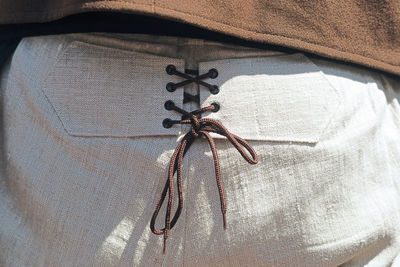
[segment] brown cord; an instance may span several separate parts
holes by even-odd
[[[166,242],[170,229],[172,229],[180,216],[183,206],[182,179],[182,164],[183,158],[189,148],[193,143],[197,137],[201,135],[205,136],[210,146],[214,160],[216,179],[220,197],[222,216],[223,214],[223,223],[224,231],[226,228],[226,201],[222,182],[220,166],[217,152],[214,140],[209,133],[213,132],[227,137],[228,139],[249,163],[254,164],[258,163],[258,156],[252,147],[243,139],[231,133],[218,121],[210,118],[202,118],[198,119],[196,115],[194,115],[216,108],[212,105],[190,113],[191,117],[189,120],[171,121],[171,123],[178,124],[192,124],[191,129],[183,138],[176,148],[171,159],[169,167],[168,178],[161,196],[157,204],[151,220],[150,227],[153,233],[159,235],[164,234],[164,241],[163,254],[165,254]],[[155,229],[154,223],[168,191],[169,193],[167,208],[167,212],[165,220],[165,228],[161,229]],[[177,172],[177,179],[179,203],[176,212],[171,222],[170,217],[174,195],[173,175]],[[173,109],[183,114],[190,115],[185,112],[179,108],[173,105]],[[250,154],[251,158],[243,148],[244,146]]]
[[[226,137],[240,153],[245,160],[251,164],[255,164],[259,161],[257,154],[247,141],[231,133],[217,120],[209,118],[199,118],[198,115],[208,111],[214,111],[218,108],[213,104],[209,106],[201,108],[191,112],[188,112],[178,107],[171,101],[167,101],[169,105],[167,109],[174,110],[182,114],[189,119],[175,120],[169,120],[169,124],[191,124],[191,130],[185,135],[177,146],[172,156],[169,166],[168,177],[162,193],[155,208],[150,224],[151,231],[157,235],[164,234],[163,251],[165,255],[166,243],[170,231],[176,223],[182,211],[183,207],[182,174],[182,164],[183,158],[195,139],[204,135],[208,142],[212,152],[215,169],[216,179],[219,192],[221,208],[223,219],[223,227],[226,231],[226,200],[222,181],[220,165],[214,140],[209,133],[213,132]],[[161,229],[155,229],[155,221],[168,192],[168,197],[167,208],[165,220],[165,227]],[[176,171],[177,175],[178,201],[178,206],[174,216],[171,221],[171,210],[173,205],[174,195],[174,183],[173,178]],[[196,82],[201,82],[198,76],[190,80]],[[245,148],[250,153],[250,157],[245,150]]]

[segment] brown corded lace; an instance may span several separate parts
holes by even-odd
[[[221,175],[220,165],[214,140],[209,133],[213,132],[226,137],[234,146],[239,152],[245,160],[251,164],[255,164],[259,161],[257,154],[247,141],[229,132],[219,121],[209,118],[199,118],[199,114],[209,111],[214,112],[218,111],[219,107],[218,103],[213,103],[209,106],[201,108],[191,112],[188,112],[176,106],[173,101],[169,100],[165,103],[166,110],[173,110],[182,114],[185,119],[179,120],[173,120],[167,119],[163,121],[164,127],[168,128],[175,124],[191,124],[191,130],[185,135],[177,146],[173,154],[169,165],[168,178],[151,219],[150,226],[152,232],[157,235],[164,234],[163,253],[165,255],[166,241],[169,235],[170,230],[174,227],[182,211],[183,207],[182,174],[182,164],[183,158],[190,147],[197,137],[204,136],[207,140],[212,152],[215,169],[216,179],[220,197],[220,201],[223,218],[223,227],[226,231],[226,200]],[[176,89],[178,84],[182,86],[191,82],[195,82],[203,85],[207,84],[210,90],[215,90],[217,87],[206,83],[199,80],[209,77],[210,72],[200,76],[192,77],[179,72],[174,68],[172,74],[178,74],[183,77],[189,76],[188,80],[172,85]],[[155,229],[155,221],[161,207],[168,193],[168,197],[167,208],[165,220],[165,227],[161,229]],[[177,175],[177,180],[178,196],[179,200],[177,209],[174,216],[171,221],[171,212],[174,196],[174,183],[173,178],[176,171]],[[246,153],[245,148],[250,154],[250,156]]]

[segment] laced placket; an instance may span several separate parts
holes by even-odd
[[[164,119],[163,124],[164,128],[169,128],[176,124],[190,124],[191,128],[185,135],[177,146],[173,154],[169,165],[168,178],[154,211],[150,224],[151,231],[157,235],[164,234],[163,251],[165,255],[166,243],[170,231],[176,223],[182,211],[183,207],[182,174],[182,164],[183,158],[190,147],[198,137],[203,136],[208,142],[211,149],[215,168],[216,179],[220,198],[220,202],[223,219],[223,227],[226,231],[226,212],[227,208],[225,195],[221,175],[221,171],[217,151],[214,140],[209,133],[215,133],[226,137],[240,153],[245,160],[251,164],[255,164],[259,161],[257,154],[247,141],[234,134],[230,133],[219,121],[209,118],[201,118],[201,114],[205,112],[217,112],[220,108],[219,104],[215,102],[208,106],[189,112],[182,109],[175,105],[174,101],[168,100],[163,106],[168,110],[172,110],[182,114],[182,119],[178,120]],[[174,65],[168,65],[166,70],[169,75],[177,75],[187,80],[177,83],[168,83],[166,89],[171,92],[175,91],[178,88],[193,82],[208,88],[212,94],[217,94],[219,90],[218,86],[206,83],[201,79],[217,77],[218,73],[216,69],[210,69],[207,73],[200,75],[193,70],[189,70],[185,73],[179,72]],[[165,227],[161,229],[156,229],[155,224],[156,218],[168,192],[168,197],[167,208],[165,220]],[[174,197],[174,183],[173,179],[176,172],[177,173],[178,207],[171,221],[171,213]],[[184,101],[195,101],[199,103],[199,96],[185,93]],[[193,78],[188,73],[195,74]]]

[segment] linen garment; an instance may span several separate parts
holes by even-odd
[[[30,37],[23,39],[1,72],[1,144],[2,173],[0,189],[0,264],[4,266],[400,266],[400,109],[398,101],[400,82],[387,75],[362,68],[309,57],[301,53],[290,54],[191,38],[128,34],[85,33]],[[182,114],[163,108],[168,99],[188,112],[218,102],[221,109],[217,112],[202,113],[202,117],[217,119],[231,132],[247,140],[258,154],[259,164],[249,165],[225,137],[213,133],[218,152],[227,204],[227,230],[223,229],[219,198],[211,151],[205,138],[197,138],[183,159],[183,211],[167,240],[166,255],[162,254],[163,238],[150,231],[150,220],[167,178],[169,162],[175,148],[190,126],[177,124],[165,129],[161,123],[166,117],[178,121]],[[194,82],[170,92],[165,89],[168,82],[178,83],[185,79],[165,73],[170,63],[183,73],[187,69],[198,70],[200,75],[215,67],[219,76],[203,80],[219,86],[220,92],[214,95],[205,87]],[[199,95],[199,104],[192,102],[183,103],[185,93]],[[165,202],[157,218],[156,228],[164,227]],[[178,205],[175,198],[173,213]]]

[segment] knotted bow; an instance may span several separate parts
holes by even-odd
[[[207,140],[212,152],[215,168],[216,179],[220,197],[220,201],[223,218],[223,226],[226,231],[226,200],[221,175],[220,165],[214,140],[209,133],[213,132],[226,137],[240,153],[245,160],[251,164],[255,164],[259,161],[257,154],[247,141],[231,133],[217,120],[209,118],[198,118],[197,115],[207,111],[215,111],[219,106],[215,104],[190,112],[188,112],[178,107],[171,101],[167,101],[165,107],[170,110],[174,110],[184,115],[185,119],[179,120],[171,120],[167,119],[164,123],[170,127],[174,124],[191,124],[191,130],[185,135],[177,146],[172,156],[169,166],[168,178],[160,198],[157,204],[151,220],[150,227],[152,232],[157,235],[164,234],[163,253],[165,255],[166,241],[169,235],[170,230],[174,227],[181,213],[183,206],[182,179],[182,162],[184,156],[197,137],[204,136]],[[168,200],[165,221],[165,227],[161,229],[155,229],[154,225],[160,209],[165,199],[168,192]],[[171,213],[174,197],[174,183],[173,178],[177,172],[177,183],[179,203],[174,216],[171,221]],[[250,156],[246,153],[245,148],[250,154]]]

